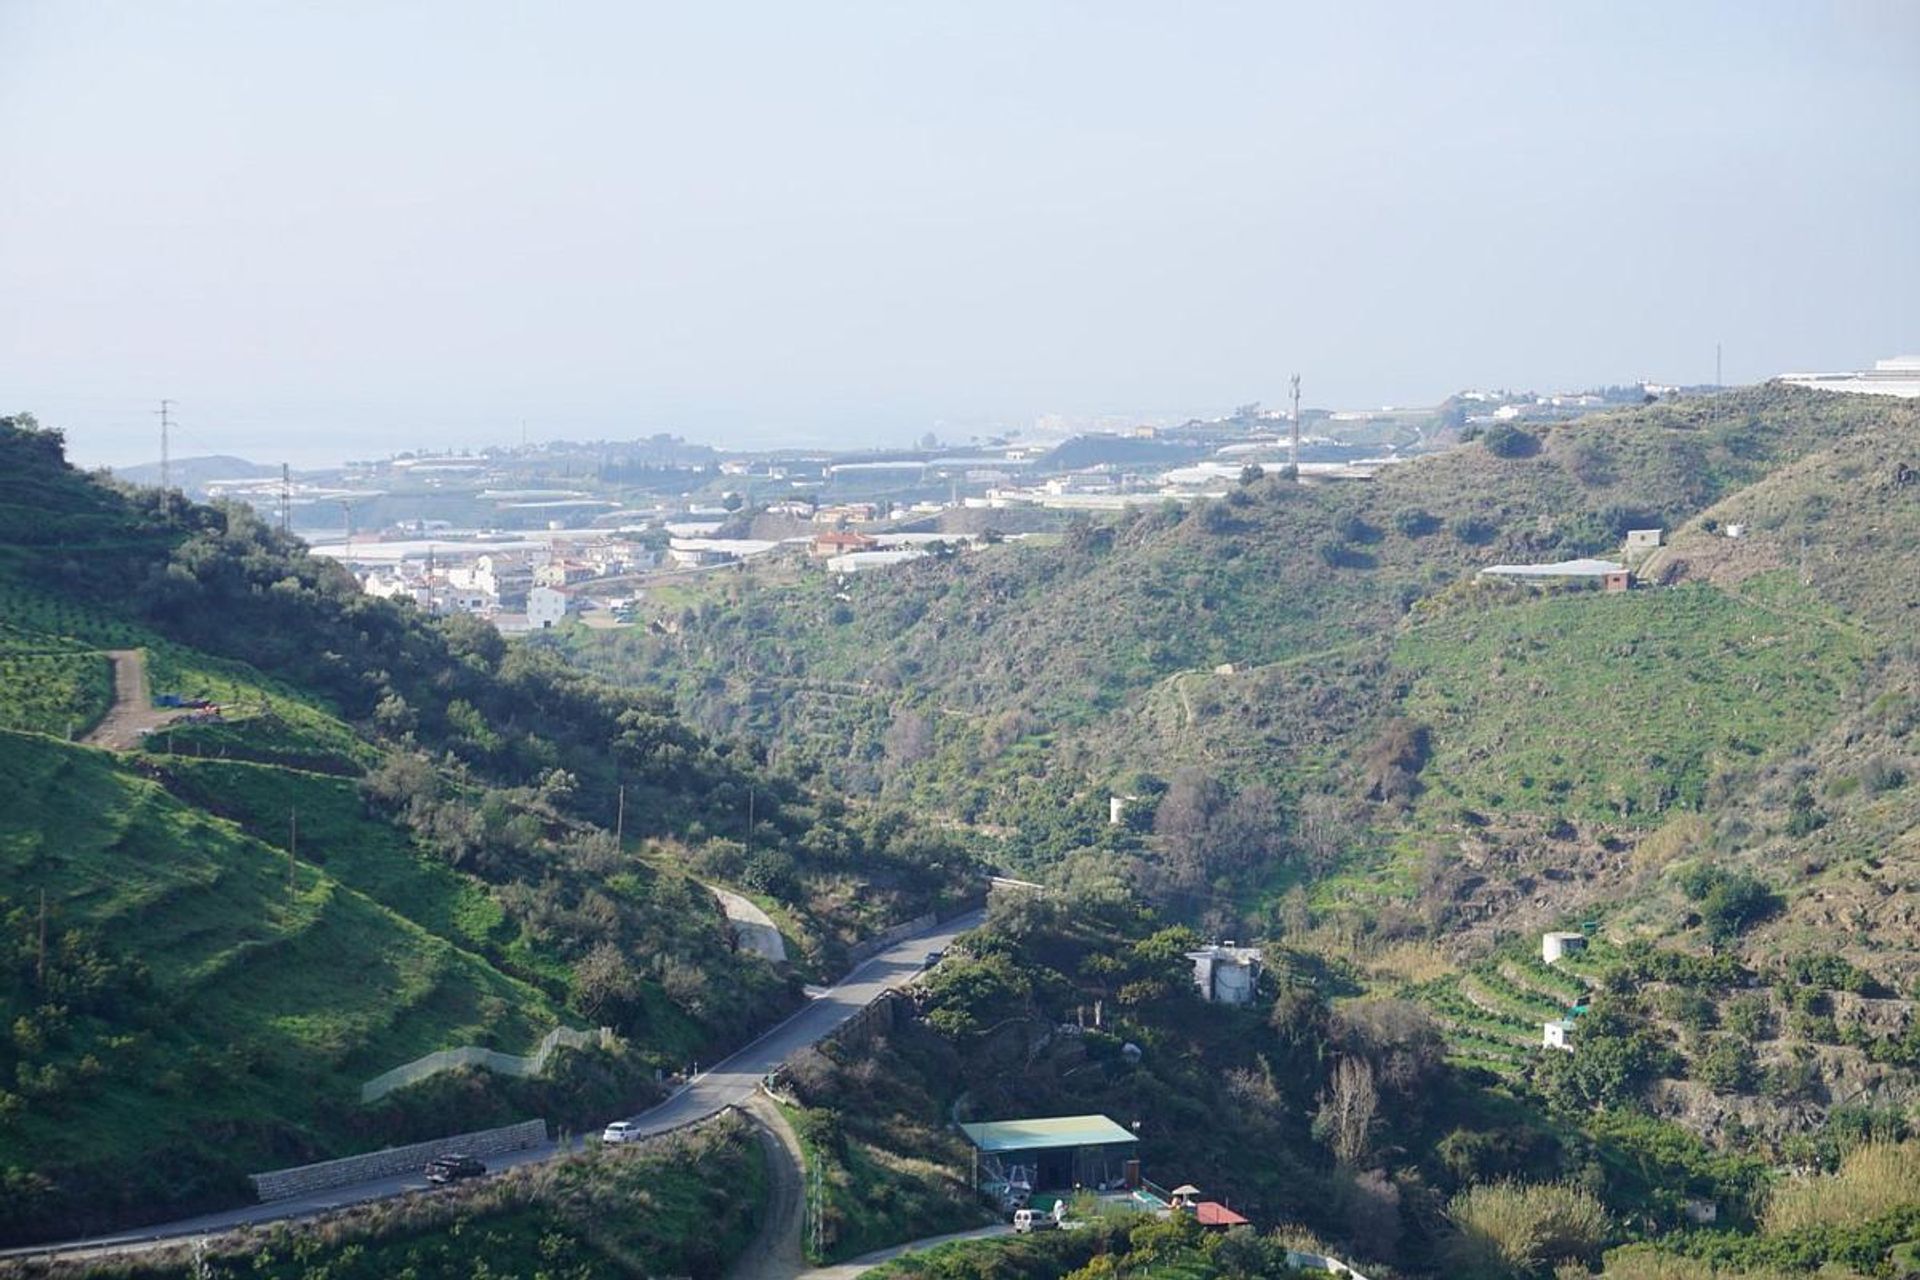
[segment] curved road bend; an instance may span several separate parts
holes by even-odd
[[[928,951],[942,949],[984,920],[984,911],[974,911],[897,943],[856,967],[845,978],[740,1050],[696,1076],[667,1099],[631,1119],[648,1135],[675,1129],[716,1114],[729,1105],[745,1105],[764,1077],[798,1050],[817,1043],[884,992],[903,985],[920,973]],[[91,1255],[136,1252],[164,1241],[223,1232],[245,1226],[314,1217],[341,1208],[426,1189],[425,1179],[417,1174],[362,1183],[297,1198],[246,1207],[105,1236],[0,1251],[0,1258],[57,1253]],[[583,1145],[578,1137],[489,1158],[489,1167],[498,1170],[546,1160]]]

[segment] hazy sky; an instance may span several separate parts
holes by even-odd
[[[210,0],[0,0],[0,402],[65,427],[81,461],[126,463],[155,457],[153,401],[179,400],[178,455],[222,451],[296,462],[531,436],[622,437],[669,429],[720,443],[906,441],[931,428],[953,438],[1051,415],[1161,419],[1280,399],[1297,369],[1315,406],[1429,402],[1465,385],[1570,386],[1640,378],[1708,382],[1720,340],[1730,382],[1802,367],[1850,367],[1920,345],[1920,3],[1800,3],[1232,4],[981,2],[697,4]]]

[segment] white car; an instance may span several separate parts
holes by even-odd
[[[602,1143],[615,1144],[638,1140],[644,1136],[639,1127],[632,1122],[623,1120],[611,1123],[605,1129],[602,1135]]]

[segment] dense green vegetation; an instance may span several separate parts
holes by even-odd
[[[869,1127],[858,1123],[850,1131],[839,1111],[817,1106],[783,1109],[800,1142],[809,1179],[818,1174],[822,1194],[818,1257],[813,1261],[825,1263],[861,1256],[886,1245],[977,1227],[990,1219],[957,1172],[965,1148],[956,1136],[925,1124],[909,1136],[895,1126],[888,1131],[885,1143],[864,1137]],[[884,1093],[891,1084],[869,1061],[857,1068],[870,1089]],[[811,1257],[814,1248],[811,1218],[803,1241]]]
[[[852,938],[963,892],[977,855],[1042,880],[924,979],[913,1016],[870,1046],[837,1045],[792,1062],[785,1080],[809,1158],[824,1173],[826,1255],[840,1257],[978,1220],[952,1120],[1101,1111],[1139,1129],[1148,1176],[1227,1197],[1261,1226],[1316,1232],[1336,1253],[1401,1271],[1539,1279],[1604,1266],[1607,1275],[1887,1270],[1919,1230],[1905,1102],[1920,1068],[1920,950],[1910,898],[1920,868],[1920,416],[1914,408],[1765,387],[1498,435],[1348,487],[1301,485],[1251,474],[1225,500],[1076,523],[1061,534],[837,581],[810,564],[704,579],[656,627],[543,635],[526,644],[370,601],[244,513],[206,510],[86,483],[33,432],[1,493],[106,551],[63,575],[29,571],[57,553],[25,538],[0,554],[18,653],[41,641],[76,660],[110,645],[151,654],[156,686],[216,697],[231,711],[119,760],[66,744],[63,707],[83,708],[85,689],[50,677],[22,704],[21,777],[85,780],[83,813],[38,793],[0,838],[8,860],[10,1046],[0,1048],[0,1149],[31,1213],[109,1170],[49,1189],[33,1143],[110,1079],[115,1094],[158,1088],[151,1067],[212,1033],[179,1011],[202,1006],[242,1036],[253,1094],[230,1099],[203,1069],[206,1117],[250,1117],[238,1132],[209,1129],[205,1198],[232,1182],[211,1143],[260,1152],[346,1150],[380,1133],[512,1114],[582,1115],[757,1022],[797,997],[797,974],[737,960],[695,876],[753,892],[773,910],[808,976],[831,970]],[[1093,1236],[969,1246],[909,1264],[927,1275],[1275,1275],[1274,1241],[1107,1224]],[[551,1020],[608,1024],[625,1046],[536,1086],[447,1078],[365,1110],[339,1084],[453,1035],[519,1048]],[[1660,525],[1669,539],[1629,593],[1491,585],[1473,573],[1490,562],[1616,553],[1626,529]],[[1252,1006],[1204,1004],[1194,995],[1184,951],[1206,936],[1259,940],[1269,973]],[[274,968],[306,945],[378,955],[402,999],[339,981],[322,999]],[[1552,966],[1540,959],[1538,930],[1578,928],[1588,945]],[[277,1115],[323,1059],[333,1073],[294,1123]],[[49,890],[55,951],[38,965],[37,893]],[[919,819],[827,797],[821,784],[912,808]],[[1541,1024],[1570,1017],[1570,1053],[1542,1049]],[[69,821],[81,840],[64,863],[46,836]],[[229,972],[264,975],[271,990],[230,994]]]
[[[1425,766],[1435,802],[1636,824],[1657,823],[1668,810],[1701,808],[1710,776],[1723,765],[1805,740],[1831,720],[1857,680],[1865,643],[1837,626],[1810,626],[1704,587],[1607,597],[1581,593],[1468,610],[1403,633],[1394,652],[1394,668],[1409,684],[1402,713],[1432,728],[1435,747]]]
[[[102,1276],[117,1280],[160,1280],[245,1275],[281,1280],[424,1280],[428,1277],[544,1277],[548,1280],[610,1280],[637,1275],[676,1275],[714,1280],[754,1237],[765,1180],[762,1154],[749,1124],[730,1112],[702,1128],[634,1147],[614,1148],[518,1170],[476,1186],[457,1187],[350,1212],[309,1230],[272,1229],[258,1236],[217,1239],[204,1247],[121,1263],[55,1264],[34,1274]]]
[[[240,1199],[246,1172],[539,1114],[575,1126],[627,1111],[659,1090],[656,1077],[741,1040],[798,1001],[801,976],[735,953],[729,929],[695,874],[761,891],[793,927],[808,974],[833,973],[851,940],[966,893],[973,863],[954,843],[891,812],[847,809],[737,740],[714,740],[686,727],[658,697],[613,692],[467,618],[438,620],[362,596],[348,574],[272,531],[244,509],[192,507],[175,496],[113,488],[67,468],[55,434],[0,419],[0,598],[7,606],[6,652],[143,649],[153,688],[219,702],[219,721],[173,726],[123,757],[69,743],[56,714],[77,696],[42,679],[15,701],[25,732],[0,730],[9,802],[0,808],[0,917],[6,933],[0,992],[0,1235],[34,1237]],[[432,1050],[474,1043],[522,1054],[556,1024],[612,1027],[613,1047],[561,1053],[540,1080],[441,1075],[364,1107],[359,1083]]]
[[[1374,1258],[1462,1273],[1539,1274],[1630,1239],[1659,1240],[1669,1261],[1704,1204],[1730,1240],[1753,1240],[1782,1167],[1834,1168],[1857,1143],[1907,1132],[1920,946],[1905,904],[1920,861],[1920,656],[1910,622],[1920,604],[1920,416],[1912,405],[1760,387],[1506,434],[1386,472],[1370,486],[1303,487],[1250,474],[1226,500],[1074,525],[1061,540],[995,547],[842,581],[807,571],[741,577],[664,611],[650,631],[548,640],[584,668],[676,694],[697,718],[766,734],[771,759],[815,766],[840,784],[926,805],[1071,904],[1074,922],[1039,925],[1035,948],[990,936],[980,956],[934,975],[923,1022],[874,1054],[883,1087],[843,1079],[861,1063],[818,1064],[813,1101],[860,1141],[897,1152],[938,1149],[922,1132],[952,1107],[1135,1114],[1093,1032],[986,1053],[969,1038],[1014,1016],[1073,1023],[1097,1000],[1145,1055],[1135,1075],[1167,1071],[1155,1034],[1222,1076],[1276,1051],[1238,1012],[1208,1010],[1231,1050],[1162,1008],[1121,1002],[1142,938],[1087,903],[1137,897],[1214,937],[1261,938],[1324,1002],[1311,1066],[1269,1070],[1284,1099],[1269,1136],[1255,1107],[1200,1080],[1166,1079],[1155,1099],[1190,1098],[1169,1142],[1148,1154],[1271,1221],[1302,1220]],[[1348,1160],[1311,1123],[1334,1085],[1341,1019],[1385,1002],[1420,1029],[1429,1088],[1378,1108],[1410,1131],[1347,1145],[1378,1156]],[[1480,584],[1479,565],[1619,554],[1626,529],[1666,530],[1632,593]],[[1519,1244],[1462,1251],[1463,1218],[1546,1222],[1561,1183],[1598,1194],[1607,1225],[1575,1252],[1537,1258]],[[1897,1216],[1820,1256],[1851,1267],[1885,1256],[1905,1227]],[[1085,946],[1127,976],[1096,984],[1054,934],[1115,929]],[[1589,949],[1552,966],[1539,959],[1539,929],[1584,928]],[[1388,1189],[1399,1236],[1353,1225]],[[1796,1244],[1737,1257],[1739,1267],[1799,1266]],[[1572,1053],[1542,1050],[1541,1023],[1571,1016]],[[1268,1154],[1264,1174],[1220,1154],[1249,1146]],[[1459,1198],[1511,1180],[1513,1197]],[[1108,823],[1108,796],[1128,797],[1121,822]],[[1269,1007],[1297,1004],[1291,976]]]

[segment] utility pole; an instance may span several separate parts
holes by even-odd
[[[297,851],[297,808],[290,806],[289,814],[290,832],[288,853],[287,886],[289,899],[293,897],[296,889],[295,878]]]
[[[280,532],[283,537],[289,534],[291,496],[290,469],[288,464],[283,461],[282,468],[280,502]]]
[[[170,488],[170,409],[174,401],[170,399],[162,398],[158,412],[161,426],[160,486],[163,492]]]
[[[749,800],[746,831],[744,845],[747,852],[751,854],[755,820],[755,789],[750,784],[749,789]]]
[[[624,829],[625,790],[624,784],[620,784],[618,788],[618,795],[616,825],[616,845],[623,843]]]
[[[48,920],[45,888],[39,891],[39,909],[36,978],[37,987],[44,992],[47,949]]]
[[[824,1213],[823,1162],[816,1158],[812,1168],[813,1178],[811,1237],[811,1253],[814,1258],[821,1258],[823,1251],[823,1223]]]
[[[1722,344],[1716,342],[1715,390],[1721,389],[1724,385],[1722,375]]]
[[[1300,375],[1296,374],[1291,376],[1291,395],[1292,399],[1291,432],[1289,460],[1295,482],[1299,482],[1300,417],[1301,381]]]

